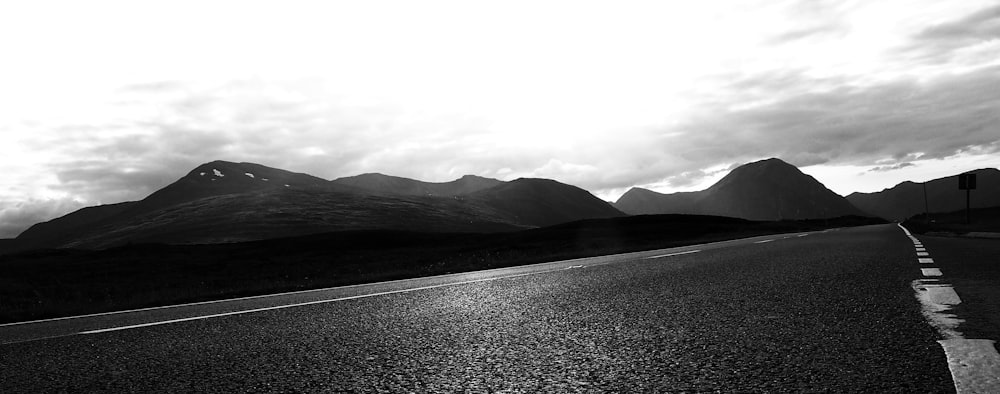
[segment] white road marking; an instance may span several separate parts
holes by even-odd
[[[804,237],[810,235],[808,234],[801,234],[797,235],[797,237]]]
[[[945,313],[951,309],[951,304],[947,304],[935,302],[934,292],[929,288],[942,288],[941,284],[933,284],[929,285],[922,283],[931,279],[919,279],[914,281],[911,285],[915,292],[916,297],[920,301],[922,312],[929,325],[935,328],[945,338],[951,339],[956,338],[962,338],[961,333],[957,331],[958,325],[964,321],[959,319],[953,314]],[[938,300],[946,300],[951,302],[960,301],[955,294],[955,299],[949,299],[950,295],[938,296]]]
[[[928,293],[930,298],[934,303],[942,305],[956,305],[961,304],[961,300],[950,284],[924,284],[923,287]]]
[[[955,385],[957,394],[972,393],[1000,393],[1000,355],[995,348],[993,340],[979,339],[968,339],[956,338],[937,341],[944,349]]]
[[[921,268],[921,271],[924,276],[941,276],[942,274],[939,268]]]
[[[342,301],[386,295],[392,294],[403,293],[446,287],[498,280],[545,273],[554,272],[550,270],[489,278],[458,282],[382,292],[306,302],[230,312],[184,318],[140,324],[85,331],[78,332],[81,334],[93,334],[124,330],[145,327],[205,319],[274,310],[295,307],[318,304]]]
[[[937,341],[945,351],[950,371],[958,394],[975,393],[1000,393],[1000,355],[995,346],[995,341],[986,339],[966,339],[956,328],[963,321],[953,314],[944,313],[953,305],[961,304],[961,299],[951,286],[934,279],[917,279],[913,286],[923,307],[923,312],[929,323],[940,331],[946,339]],[[922,244],[912,236],[906,228],[897,223],[900,228],[913,239],[918,256],[929,256]],[[923,276],[942,276],[941,271],[937,268],[921,268]],[[918,257],[918,262],[924,264],[933,263],[933,259]]]
[[[690,251],[680,252],[676,253],[666,254],[647,257],[643,258],[646,259],[654,259],[658,258],[674,256],[688,254],[700,252],[702,250],[692,250]]]
[[[770,242],[774,241],[774,239],[766,239],[768,240],[764,240],[753,242],[756,244],[758,244]]]
[[[85,331],[79,332],[79,334],[93,334],[139,328],[220,317],[266,311],[288,308],[341,301],[416,291],[498,280],[554,272],[559,269],[541,271],[458,282],[404,289],[330,299],[283,305],[230,312],[198,316],[133,325]],[[700,252],[700,249],[650,257],[645,258],[666,257]],[[574,265],[562,269],[579,268],[585,267],[582,265]]]

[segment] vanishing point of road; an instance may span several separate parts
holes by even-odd
[[[895,224],[753,238],[711,244],[316,291],[0,326],[0,392],[447,392],[464,391],[479,392],[955,392],[939,333],[925,321],[911,283],[922,277],[911,240]]]

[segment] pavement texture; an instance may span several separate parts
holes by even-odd
[[[935,264],[943,273],[942,280],[953,285],[962,302],[950,311],[965,321],[957,328],[967,338],[991,339],[1000,341],[1000,239],[983,239],[942,236],[917,235],[934,260]]]
[[[0,345],[0,392],[34,392],[456,392],[954,392],[938,334],[924,321],[910,283],[920,276],[910,240],[893,224],[809,234],[802,237],[776,237],[769,243],[737,243],[693,253],[650,259],[636,259],[460,285],[87,335],[78,335]],[[936,254],[946,247],[927,240],[927,247]]]

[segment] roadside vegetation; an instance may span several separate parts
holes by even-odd
[[[971,209],[969,217],[970,221],[966,223],[966,210],[961,210],[945,213],[932,213],[928,215],[916,215],[904,221],[903,225],[913,232],[920,234],[947,235],[967,235],[971,233],[1000,233],[1000,207]]]
[[[418,277],[695,244],[754,236],[883,223],[880,219],[852,217],[824,220],[761,222],[719,217],[688,215],[645,215],[618,218],[587,220],[519,232],[484,234],[430,233],[395,231],[347,231],[251,242],[203,245],[135,244],[103,250],[40,250],[0,256],[0,323],[121,310]]]

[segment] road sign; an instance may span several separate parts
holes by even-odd
[[[966,190],[966,224],[971,224],[971,212],[970,195],[970,191],[976,189],[976,173],[965,173],[959,175],[959,190]]]
[[[972,190],[976,189],[976,174],[974,173],[959,174],[959,190]]]

